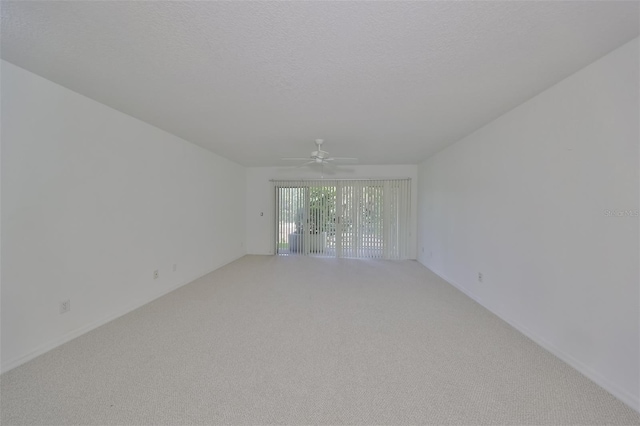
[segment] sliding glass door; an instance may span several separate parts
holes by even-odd
[[[410,197],[410,179],[401,180],[363,180],[275,181],[276,213],[276,254],[296,254],[360,258],[406,258],[407,252]]]
[[[282,182],[276,188],[276,254],[294,254],[335,255],[335,229],[336,215],[335,211],[336,191],[336,185],[311,185],[294,182]]]

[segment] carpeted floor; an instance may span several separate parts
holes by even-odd
[[[533,424],[640,424],[640,415],[414,261],[376,261],[297,257],[246,256],[184,287],[0,376],[1,424],[119,424]]]

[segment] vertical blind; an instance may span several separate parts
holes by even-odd
[[[291,254],[363,258],[406,259],[408,254],[410,211],[410,179],[352,180],[321,180],[274,180],[276,208],[276,253],[284,255]]]

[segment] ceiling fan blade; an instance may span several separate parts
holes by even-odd
[[[286,161],[305,161],[309,160],[309,157],[287,157],[285,158],[281,158],[281,160]]]
[[[326,161],[332,161],[342,163],[358,163],[358,159],[357,158],[339,157],[334,157],[326,159]]]
[[[302,164],[298,166],[297,167],[297,168],[301,168],[307,166],[307,165],[311,165],[316,164],[316,162],[312,160],[313,161],[309,161]]]

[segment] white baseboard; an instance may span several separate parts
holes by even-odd
[[[441,278],[484,307],[517,330],[554,355],[575,369],[614,396],[636,411],[640,413],[640,400],[629,392],[607,379],[599,373],[545,339],[533,332],[517,321],[505,315],[498,309],[482,300],[474,293],[444,275],[430,268],[423,261],[419,260],[417,261]]]
[[[111,313],[100,319],[92,322],[69,332],[42,345],[24,355],[2,363],[0,370],[2,374],[25,363],[53,349],[82,335],[107,323],[147,304],[153,301],[218,269],[244,256],[243,254],[230,260],[221,262],[208,271],[188,279],[181,283],[171,287],[147,299],[137,301],[124,308]]]

